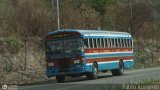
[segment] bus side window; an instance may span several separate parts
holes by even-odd
[[[89,47],[88,43],[88,39],[84,39],[84,48],[88,48]]]
[[[90,48],[90,39],[88,39],[88,48]]]
[[[100,39],[97,39],[97,48],[101,48],[100,43]]]
[[[112,46],[114,49],[115,45],[115,39],[111,39],[112,43]]]
[[[127,39],[128,48],[129,47],[131,47],[130,43],[130,39]]]
[[[105,47],[104,44],[105,46],[104,39],[104,38],[102,38],[101,41],[101,47],[104,48]]]
[[[130,39],[130,48],[132,48],[132,39]]]
[[[106,48],[106,44],[108,43],[105,42],[105,38],[103,38],[103,47]]]
[[[92,37],[91,41],[92,39],[91,43],[92,41],[92,45],[93,47],[92,48],[96,47],[94,45],[94,39]]]
[[[117,49],[118,45],[118,39],[115,39],[115,46]]]
[[[103,48],[102,43],[102,38],[100,38],[100,48]]]
[[[127,45],[127,39],[124,39],[124,40],[125,47],[129,47]]]
[[[92,39],[89,39],[89,44],[90,48],[94,48],[93,47]]]
[[[125,39],[126,47],[128,47],[128,39]]]
[[[96,41],[97,41],[95,37],[93,40],[94,48],[98,48],[97,47]]]
[[[122,46],[123,42],[121,38],[120,40],[120,46],[122,49],[123,45]]]
[[[122,46],[124,49],[125,46],[124,39],[121,39]]]
[[[130,47],[128,45],[128,39],[126,39],[126,47]]]
[[[104,47],[107,48],[108,44],[107,46],[108,43],[106,38],[104,38]]]
[[[112,47],[112,43],[111,39],[107,39],[108,43],[108,47],[112,48],[110,47]]]
[[[119,38],[118,41],[118,47],[121,47],[121,42]]]

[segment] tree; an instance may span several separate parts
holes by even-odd
[[[104,15],[106,11],[106,7],[114,2],[112,1],[114,0],[88,0],[89,5],[102,15],[103,13]]]
[[[66,28],[64,29],[68,28],[83,29],[90,29],[95,28],[95,26],[99,25],[99,22],[98,13],[90,7],[85,3],[82,3],[80,6],[76,7],[71,1],[73,0],[64,0],[63,3],[60,4],[60,20],[61,28]]]
[[[145,22],[149,22],[147,21],[149,20],[151,15],[151,11],[150,6],[149,8],[146,4],[142,3],[136,3],[132,4],[132,6],[130,9],[130,5],[120,5],[117,7],[117,11],[114,13],[116,13],[115,16],[116,24],[115,26],[117,30],[130,32],[133,36],[137,33],[139,33],[140,28],[142,28]],[[132,8],[132,12],[131,10]]]
[[[102,29],[106,29],[106,22],[107,18],[106,20],[107,17],[104,17],[107,15],[105,15],[107,11],[107,7],[108,7],[116,1],[112,0],[88,0],[88,5],[89,5],[99,13],[100,19],[100,24],[101,22],[100,26]]]
[[[51,13],[47,11],[47,9],[43,1],[31,0],[6,0],[4,5],[1,10],[3,10],[0,12],[4,12],[0,15],[2,15],[0,18],[0,29],[3,30],[2,33],[5,33],[6,36],[10,36],[12,35],[21,39],[24,44],[24,52],[23,57],[24,55],[24,59],[22,62],[24,61],[24,69],[26,69],[27,55],[29,47],[29,43],[31,42],[31,38],[34,37],[39,37],[44,38],[44,36],[47,32],[52,30],[51,28],[53,24],[52,19],[50,19]]]

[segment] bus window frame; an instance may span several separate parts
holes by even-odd
[[[102,48],[102,39],[100,37],[99,41],[100,39],[100,48]]]
[[[93,48],[95,48],[94,41],[93,39],[95,38],[92,38],[92,42]]]
[[[90,47],[90,42],[89,41],[90,41],[88,37],[88,47],[89,49]]]
[[[122,39],[120,39],[120,47],[123,48]]]
[[[112,48],[115,48],[115,39],[113,37],[111,41],[112,41]]]
[[[104,46],[105,49],[106,47],[106,45],[105,38],[103,38]]]
[[[120,40],[119,37],[117,41],[118,45],[118,48],[122,47],[121,46]]]
[[[112,41],[109,37],[109,42],[108,40],[109,44],[109,48],[112,48]]]
[[[131,39],[128,39],[128,43],[130,49],[131,46]]]
[[[125,40],[126,48],[128,48],[128,43],[126,38]]]
[[[93,48],[92,38],[88,38],[89,42],[89,48]]]

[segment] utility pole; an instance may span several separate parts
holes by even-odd
[[[59,0],[57,0],[57,17],[58,15],[57,20],[57,24],[58,22],[57,26],[58,24],[58,30],[60,30],[60,26],[59,13]]]
[[[60,30],[60,25],[59,12],[59,0],[51,0],[52,5],[52,9],[53,21],[57,19],[57,30]]]
[[[54,22],[55,18],[55,14],[54,12],[55,10],[55,6],[54,8],[55,4],[54,6],[54,0],[51,0],[52,8],[52,14],[53,18],[52,16]]]
[[[133,35],[132,25],[133,23],[132,24],[133,20],[133,15],[132,4],[132,0],[130,0],[129,4],[130,10],[130,23],[129,32]]]

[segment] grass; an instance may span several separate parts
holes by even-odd
[[[0,6],[4,1],[5,0],[0,0]]]
[[[160,86],[160,80],[146,80],[148,81],[144,81],[140,84],[159,84]]]
[[[18,53],[20,49],[21,49],[23,45],[17,38],[13,37],[9,37],[5,38],[1,41],[7,44],[4,44],[4,48],[5,46],[7,50],[8,51],[13,54],[16,53]]]

